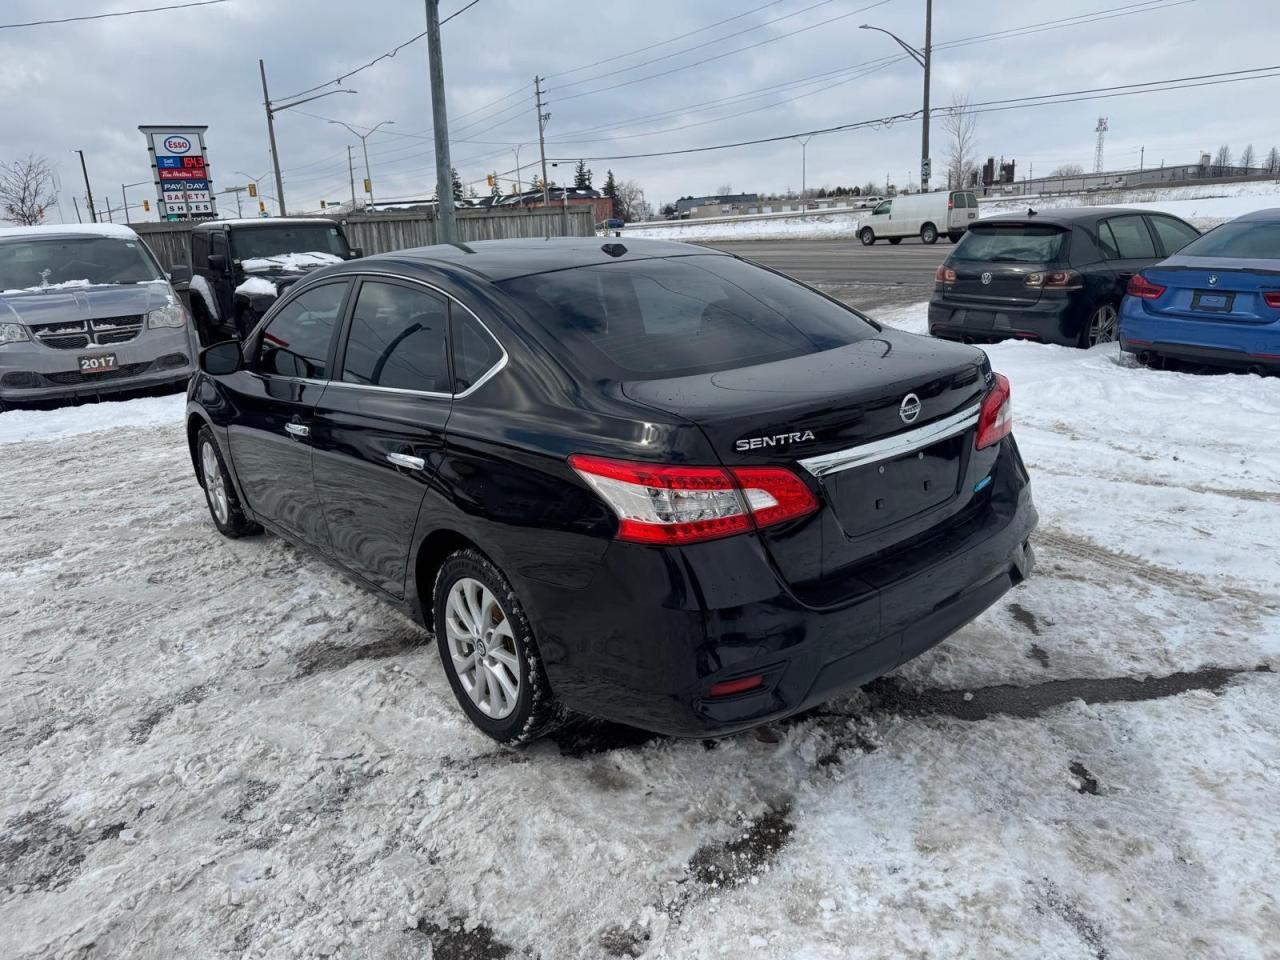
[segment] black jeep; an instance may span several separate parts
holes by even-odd
[[[192,309],[201,341],[206,344],[230,337],[244,338],[279,295],[309,272],[328,265],[362,256],[361,250],[351,248],[339,222],[325,218],[274,218],[270,219],[206,221],[194,225],[191,235],[192,272],[191,295]]]

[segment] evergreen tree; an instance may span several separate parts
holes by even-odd
[[[611,217],[618,217],[618,187],[613,173],[610,168],[607,172],[605,184],[603,190],[603,195],[611,200]]]
[[[1280,173],[1280,151],[1274,145],[1268,153],[1265,165],[1268,172],[1273,173]]]
[[[585,161],[581,160],[577,164],[575,172],[573,186],[578,189],[590,189],[592,186],[592,171],[586,166]]]
[[[451,175],[453,199],[456,201],[463,199],[465,194],[463,186],[456,168],[451,168]]]

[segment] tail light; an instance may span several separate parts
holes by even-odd
[[[994,384],[982,402],[975,445],[977,449],[983,449],[993,445],[1011,433],[1013,422],[1010,386],[1008,379],[997,372],[994,376]]]
[[[747,677],[715,683],[709,688],[709,697],[725,697],[757,689],[764,686],[765,680],[764,675],[753,675]]]
[[[956,282],[957,275],[954,269],[945,265],[939,266],[935,272],[935,282],[948,284]]]
[[[1280,291],[1267,291],[1263,293],[1264,303],[1269,307],[1276,308],[1280,308]]]
[[[723,468],[658,465],[573,454],[569,459],[570,466],[600,495],[619,518],[618,540],[651,544],[683,544],[729,536],[804,516],[819,507],[811,490],[791,471],[778,467]]]
[[[1134,275],[1129,279],[1126,290],[1127,295],[1144,300],[1155,300],[1164,294],[1166,287],[1151,282],[1140,273]]]
[[[1062,271],[1042,272],[1028,274],[1025,281],[1025,285],[1032,288],[1066,290],[1079,289],[1083,287],[1083,281],[1080,275],[1073,270]]]

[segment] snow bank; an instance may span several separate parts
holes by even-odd
[[[627,226],[624,235],[653,239],[693,240],[755,240],[795,238],[800,239],[819,239],[852,238],[856,236],[859,219],[858,212],[835,212],[788,215],[757,219],[700,223],[696,220],[685,221],[686,225],[664,224],[649,226]]]
[[[1106,191],[1075,196],[1024,197],[985,201],[981,203],[981,216],[1005,212],[1024,212],[1029,206],[1039,211],[1070,206],[1112,206],[1169,213],[1206,228],[1249,212],[1280,206],[1280,181],[1256,181],[1243,183],[1142,189],[1122,191]]]
[[[298,252],[284,253],[267,257],[245,259],[240,263],[245,272],[264,272],[274,270],[297,271],[307,270],[343,262],[341,257],[325,252],[316,251],[314,252]]]
[[[109,401],[45,410],[10,410],[0,414],[0,445],[30,441],[50,441],[128,427],[149,427],[182,423],[186,400],[185,393],[160,397],[151,397],[120,401]],[[0,453],[0,463],[5,458]]]

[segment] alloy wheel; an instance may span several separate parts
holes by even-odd
[[[229,521],[229,502],[222,471],[212,444],[204,442],[201,452],[201,462],[205,488],[215,517],[220,524],[226,525]]]
[[[449,654],[459,681],[474,705],[489,718],[504,719],[516,709],[520,693],[520,666],[519,653],[509,619],[492,593],[484,584],[474,578],[461,578],[449,588],[445,608],[445,631]]]
[[[1113,342],[1116,338],[1118,319],[1118,315],[1115,307],[1109,304],[1104,304],[1096,309],[1090,316],[1088,335],[1088,346],[1094,346],[1100,344]]]

